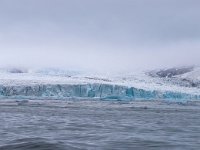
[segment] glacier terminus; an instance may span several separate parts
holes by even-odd
[[[144,71],[133,73],[122,74],[112,75],[106,75],[63,70],[57,69],[49,69],[27,70],[19,69],[15,68],[9,69],[0,69],[0,98],[3,99],[7,98],[14,99],[78,99],[121,100],[121,101],[126,100],[155,100],[180,101],[191,101],[200,100],[200,67],[183,67],[181,68],[175,68],[159,70],[148,71]]]

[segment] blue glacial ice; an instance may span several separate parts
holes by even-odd
[[[75,98],[79,99],[83,98],[88,99],[113,100],[162,100],[179,101],[196,100],[200,100],[200,95],[196,95],[183,93],[179,92],[167,91],[162,92],[162,91],[138,89],[138,88],[123,86],[118,85],[104,84],[95,83],[93,84],[63,84],[29,85],[19,85],[9,86],[1,85],[0,88],[0,98],[4,98],[27,99],[62,99]]]

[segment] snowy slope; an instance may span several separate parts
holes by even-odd
[[[200,81],[200,67],[197,67],[193,69],[193,71],[180,75],[177,77],[184,79],[188,79],[194,81]]]
[[[129,100],[141,99],[146,100],[154,99],[155,100],[173,100],[177,101],[184,100],[200,100],[200,89],[198,85],[200,78],[200,68],[196,67],[185,72],[181,70],[173,69],[168,71],[174,71],[172,75],[166,77],[154,76],[163,71],[154,71],[150,73],[145,71],[138,72],[125,74],[110,75],[106,75],[73,71],[54,69],[26,70],[28,69],[0,69],[0,97],[3,98],[51,98],[55,99],[76,98],[93,98],[106,99]],[[163,72],[166,73],[166,70]]]

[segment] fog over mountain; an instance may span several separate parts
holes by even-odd
[[[49,0],[0,0],[0,67],[10,66],[31,67],[56,67],[74,69],[81,69],[103,71],[131,71],[137,69],[145,69],[165,67],[196,65],[200,65],[200,8],[200,1],[196,0],[115,0]]]

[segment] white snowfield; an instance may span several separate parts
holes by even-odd
[[[187,73],[177,76],[178,77],[184,79],[182,78],[189,79],[194,81],[198,81],[199,83],[200,80],[200,67],[197,67],[193,69],[193,71]]]
[[[149,75],[146,71],[136,72],[127,74],[107,75],[96,74],[62,70],[54,69],[32,70],[8,69],[0,69],[0,98],[6,98],[10,97],[13,98],[59,98],[64,98],[75,97],[109,99],[116,99],[120,100],[127,99],[131,100],[134,99],[152,99],[187,100],[200,100],[200,90],[199,86],[200,80],[200,67],[195,67],[192,71],[178,75],[173,76],[173,78],[167,78],[153,77]],[[188,85],[188,82],[194,82],[196,86],[192,86]],[[187,81],[187,84],[184,83]]]

